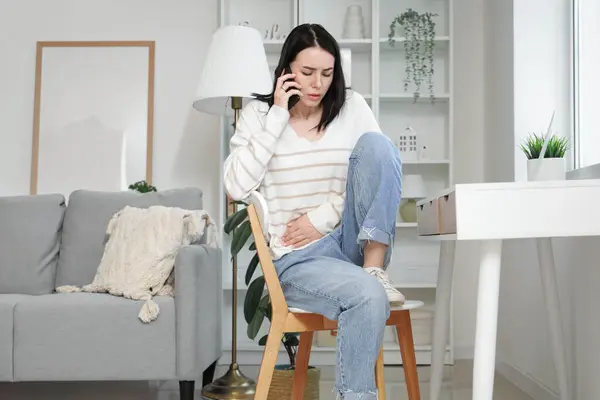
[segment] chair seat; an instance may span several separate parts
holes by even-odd
[[[397,311],[410,310],[418,308],[424,306],[424,303],[421,301],[411,300],[407,300],[401,305],[391,307],[391,312]],[[289,313],[300,314],[310,314],[311,312],[298,308],[290,307],[288,309]]]

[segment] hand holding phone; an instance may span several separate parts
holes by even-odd
[[[275,104],[285,109],[291,109],[300,98],[302,95],[301,90],[301,85],[295,81],[295,74],[291,73],[291,69],[286,68],[277,80],[277,84],[274,93],[274,104]]]

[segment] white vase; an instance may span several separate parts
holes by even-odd
[[[365,36],[365,28],[363,15],[362,11],[362,7],[359,5],[352,5],[347,8],[345,16],[344,26],[343,28],[342,37],[346,39],[363,39]]]
[[[531,159],[527,160],[527,171],[528,181],[541,181],[564,180],[566,172],[566,163],[564,158],[545,158],[541,159]]]

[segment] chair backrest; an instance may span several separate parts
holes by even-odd
[[[270,237],[268,230],[269,219],[268,206],[266,200],[260,193],[256,191],[252,191],[248,197],[247,203],[255,206],[255,210],[260,224],[261,225],[263,234],[268,244]]]
[[[248,207],[248,214],[259,260],[271,302],[273,316],[285,317],[288,312],[288,306],[283,294],[282,288],[273,263],[272,257],[265,238],[264,230],[261,224],[257,210],[257,204],[263,210],[260,203],[261,195],[250,199],[250,203]]]

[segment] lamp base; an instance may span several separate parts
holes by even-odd
[[[251,379],[247,377],[241,372],[237,363],[232,363],[229,367],[228,371],[220,378],[205,386],[202,390],[201,395],[209,399],[228,400],[238,400],[253,399],[255,394],[256,386],[255,382]]]

